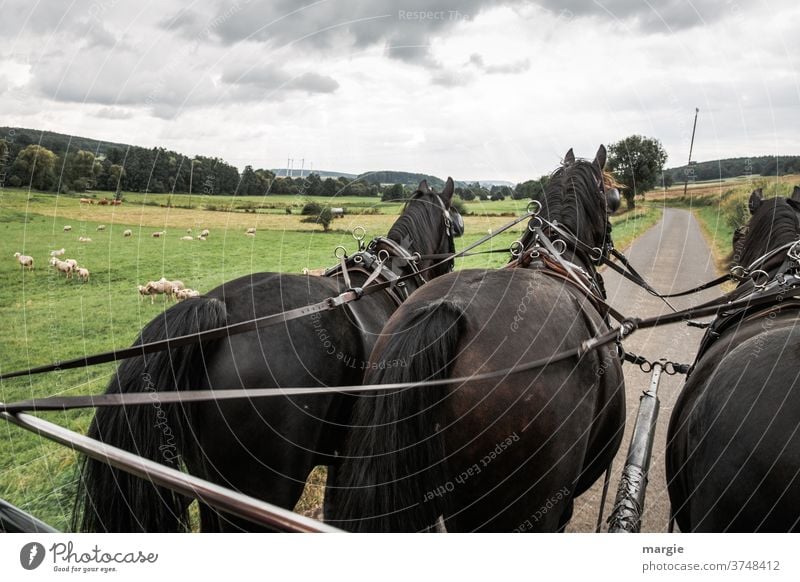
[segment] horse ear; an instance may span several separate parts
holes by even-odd
[[[749,209],[751,214],[754,214],[761,204],[763,200],[763,193],[762,188],[758,188],[751,193],[748,204]]]
[[[575,161],[575,156],[572,148],[570,148],[566,154],[564,158],[564,163],[567,164],[574,163]]]
[[[594,164],[598,167],[600,171],[603,171],[605,167],[607,159],[607,151],[604,145],[601,144],[599,148],[595,157]]]
[[[426,179],[423,179],[419,184],[417,191],[427,194],[431,193]]]
[[[793,192],[791,198],[793,200],[797,202],[800,202],[800,186],[794,186]]]
[[[454,182],[452,178],[448,177],[443,190],[440,196],[445,202],[449,206],[453,196],[454,190]]]

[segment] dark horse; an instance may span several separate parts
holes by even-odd
[[[453,181],[449,178],[441,195],[430,191],[424,180],[385,238],[376,238],[366,250],[372,258],[381,257],[385,269],[378,281],[418,273],[388,291],[371,294],[339,308],[219,340],[123,361],[106,392],[148,392],[186,390],[352,385],[361,383],[367,358],[386,321],[405,297],[426,280],[451,272],[453,261],[433,261],[429,255],[452,252],[461,218],[451,214]],[[317,465],[334,465],[352,397],[337,395],[273,398],[162,406],[154,393],[152,406],[99,409],[90,427],[89,436],[263,500],[290,509],[297,503],[310,470]],[[207,330],[311,304],[339,294],[347,288],[340,271],[329,277],[258,273],[230,281],[202,296],[173,306],[151,321],[141,332],[138,344]],[[188,499],[89,458],[82,464],[82,489],[76,505],[75,527],[84,531],[179,531],[187,528]],[[258,526],[232,516],[221,514],[200,503],[200,515],[202,531],[257,531]],[[349,274],[351,287],[363,286],[370,273],[367,254],[351,255]]]
[[[623,375],[614,345],[535,370],[512,374],[495,381],[473,381],[441,387],[423,387],[364,395],[357,400],[342,466],[327,488],[326,521],[353,531],[423,531],[443,524],[448,531],[558,531],[571,517],[573,499],[591,486],[611,462],[622,438],[625,416]],[[389,383],[462,377],[516,366],[569,349],[607,329],[607,321],[586,293],[534,259],[527,267],[453,272],[421,288],[391,317],[370,359],[384,365],[366,374],[366,383]],[[604,183],[605,148],[601,146],[594,161],[576,160],[570,149],[562,166],[553,173],[540,197],[541,216],[565,229],[590,248],[608,249],[610,229]],[[602,283],[593,261],[601,257],[564,240],[563,256],[602,297]],[[536,255],[533,220],[521,242],[529,262]]]
[[[673,516],[682,532],[800,532],[800,327],[800,300],[788,294],[770,307],[752,307],[724,314],[715,321],[706,333],[693,369],[676,403],[669,423],[666,462],[666,471]],[[792,198],[763,199],[760,190],[752,192],[749,203],[751,219],[734,244],[734,262],[745,267],[768,252],[800,239],[800,189],[796,188]],[[797,262],[787,258],[788,248],[762,267],[769,277],[791,277],[798,269]],[[753,291],[753,284],[748,281],[741,284],[735,293],[742,297]]]

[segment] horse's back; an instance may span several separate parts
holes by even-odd
[[[452,511],[445,524],[456,531],[524,529],[524,521],[536,518],[535,529],[554,531],[562,525],[572,499],[593,484],[619,446],[624,420],[621,367],[611,348],[604,348],[581,359],[569,358],[543,368],[484,381],[472,381],[452,387],[444,405],[441,426],[446,444],[449,482],[430,485],[452,488],[453,507],[469,507],[469,511]],[[519,366],[575,347],[606,328],[602,318],[583,295],[567,283],[536,270],[506,269],[489,271],[467,270],[443,276],[421,288],[396,312],[383,332],[389,337],[394,333],[414,333],[407,325],[416,311],[439,302],[452,303],[462,314],[464,327],[449,376],[460,377]]]
[[[677,522],[682,531],[797,531],[800,526],[800,353],[800,328],[777,324],[772,328],[762,320],[759,324],[762,333],[747,333],[748,340],[729,342],[729,348],[702,361],[686,384],[670,421],[666,461],[670,496]]]
[[[221,483],[229,479],[242,491],[287,506],[289,499],[296,499],[302,489],[310,466],[327,463],[341,437],[339,427],[348,414],[346,397],[335,394],[231,400],[192,406],[191,418],[200,446],[189,457],[193,472],[202,471]],[[349,312],[344,308],[325,311],[228,337],[207,350],[205,360],[207,385],[202,387],[216,390],[297,386],[337,386],[359,384],[363,372],[359,363],[366,357],[360,331],[354,326]],[[228,282],[206,294],[225,302],[229,324],[282,312],[320,302],[340,292],[338,282],[329,278],[271,273],[257,273]]]

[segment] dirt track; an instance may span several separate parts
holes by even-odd
[[[662,221],[638,239],[626,253],[634,267],[660,292],[671,292],[690,288],[716,276],[713,258],[693,215],[688,211],[666,208]],[[669,518],[669,501],[666,487],[664,460],[667,427],[672,408],[683,383],[683,377],[663,375],[659,390],[661,405],[656,434],[642,528],[642,532],[666,532]],[[654,360],[663,357],[676,362],[692,363],[703,331],[680,324],[636,332],[625,344],[626,349]],[[607,269],[604,274],[610,303],[626,315],[651,316],[668,311],[668,306]],[[651,378],[636,367],[626,364],[627,419],[625,436],[613,467],[609,492],[604,511],[604,520],[608,515],[612,505],[638,407],[639,397]],[[594,531],[603,486],[600,479],[592,489],[576,500],[574,516],[567,531],[578,532]],[[696,295],[671,301],[677,310],[718,296],[718,290],[712,289]]]

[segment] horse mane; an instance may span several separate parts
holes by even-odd
[[[601,178],[608,188],[609,182],[609,175],[599,175],[593,163],[586,160],[578,160],[558,168],[552,173],[544,189],[533,198],[542,204],[541,214],[547,221],[556,222],[569,229],[580,240],[589,245],[602,247],[608,232],[608,222],[604,198],[599,194],[597,181]],[[532,240],[534,234],[527,230],[521,241],[526,248]]]
[[[435,192],[425,193],[417,191],[406,203],[401,214],[388,232],[387,237],[396,242],[411,252],[425,253],[426,249],[420,248],[415,244],[420,240],[433,240],[439,229],[439,225],[442,220],[439,203],[429,197],[439,197]]]
[[[741,255],[737,264],[747,266],[764,254],[780,246],[796,240],[798,236],[798,220],[795,209],[785,198],[780,197],[764,200],[761,205],[749,221],[747,234],[741,244]]]

